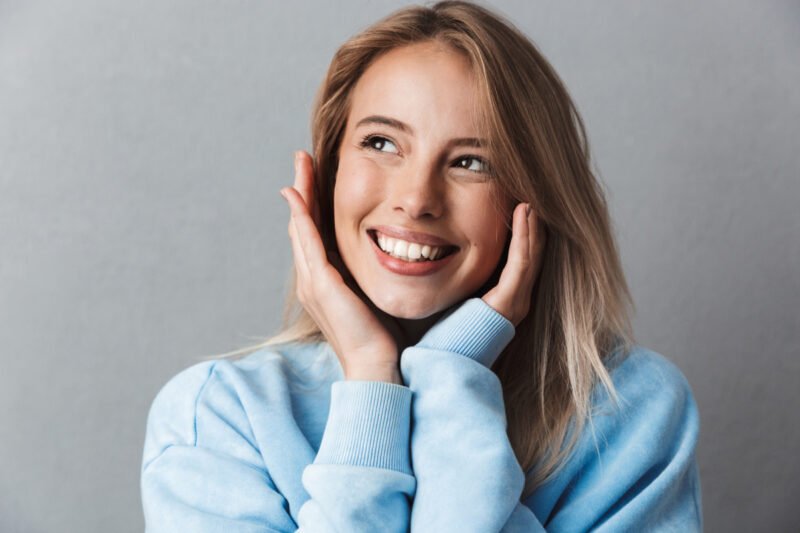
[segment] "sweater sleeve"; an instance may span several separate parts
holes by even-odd
[[[696,423],[693,427],[691,398],[685,398],[685,388],[669,386],[665,401],[654,400],[665,419],[656,419],[652,429],[646,422],[654,413],[640,415],[634,431],[625,416],[609,416],[608,446],[599,449],[592,438],[584,438],[579,457],[568,461],[568,467],[552,484],[523,503],[520,499],[526,479],[507,437],[505,413],[501,384],[490,367],[514,335],[514,325],[477,297],[467,301],[429,330],[416,346],[405,349],[400,360],[403,378],[413,392],[411,444],[412,466],[418,483],[411,518],[412,531],[509,531],[518,532],[607,530],[663,530],[680,524],[686,532],[700,529],[693,452]],[[636,432],[651,432],[650,441],[644,440]],[[607,469],[610,459],[622,472]],[[639,453],[635,461],[625,459],[631,452]],[[671,422],[686,416],[686,425]],[[616,440],[612,434],[615,428],[621,432]],[[672,410],[687,406],[676,415]]]
[[[172,379],[155,398],[149,414],[141,481],[142,499],[148,533],[186,531],[202,533],[221,532],[365,531],[369,530],[406,531],[415,483],[410,467],[409,442],[411,391],[404,386],[369,382],[337,382],[332,385],[330,410],[317,457],[305,440],[285,428],[296,428],[291,421],[267,434],[277,442],[265,443],[280,451],[283,484],[279,484],[267,468],[250,420],[275,416],[275,405],[258,404],[260,413],[245,409],[235,387],[226,386],[216,376],[213,362],[193,366]],[[288,491],[295,491],[293,501],[303,501],[296,513],[291,513]],[[284,474],[296,467],[296,491]],[[296,495],[303,488],[308,492],[301,500]],[[293,416],[289,410],[277,420]]]
[[[432,327],[415,346],[406,348],[401,355],[401,371],[405,382],[413,392],[411,449],[412,465],[417,481],[417,489],[411,516],[411,530],[415,532],[457,531],[462,532],[499,532],[513,514],[520,531],[545,531],[532,512],[518,509],[525,479],[506,434],[506,421],[501,385],[497,376],[488,368],[515,334],[513,324],[477,297],[467,301]]]
[[[331,387],[331,409],[320,447],[314,462],[304,469],[303,483],[311,498],[300,510],[299,523],[301,531],[371,531],[408,532],[411,499],[414,495],[416,481],[412,473],[409,457],[411,390],[404,386],[380,381],[337,381]],[[319,528],[319,524],[329,524],[328,528]]]

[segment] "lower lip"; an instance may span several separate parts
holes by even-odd
[[[430,261],[426,261],[408,262],[394,257],[382,251],[378,246],[373,239],[367,236],[377,256],[378,261],[383,267],[392,272],[398,274],[412,276],[423,276],[433,274],[446,266],[457,253],[453,253],[441,259]]]

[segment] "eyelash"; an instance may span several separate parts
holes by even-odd
[[[382,135],[368,134],[362,138],[359,145],[363,148],[381,153],[386,153],[372,146],[372,142],[376,140],[387,141],[397,146],[392,140]],[[468,154],[460,157],[454,161],[459,162],[465,160],[474,160],[479,162],[482,166],[484,170],[469,170],[469,168],[457,165],[459,167],[474,173],[489,174],[489,163],[484,158],[477,156]]]

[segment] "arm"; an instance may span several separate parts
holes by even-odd
[[[279,394],[264,399],[265,394],[253,394],[236,368],[228,362],[198,364],[180,374],[164,387],[153,403],[148,420],[141,485],[147,531],[240,532],[280,532],[297,531],[317,531],[406,530],[415,481],[410,470],[408,452],[411,392],[406,387],[385,383],[361,382],[338,382],[333,384],[329,416],[317,456],[294,423],[290,399]],[[258,422],[269,427],[253,430]],[[281,389],[281,382],[271,389]]]
[[[313,160],[303,151],[295,153],[295,186],[283,188],[280,192],[289,203],[291,215],[288,231],[291,239],[295,265],[297,297],[339,359],[346,381],[334,384],[332,411],[317,460],[304,472],[303,481],[314,500],[300,517],[301,526],[311,519],[334,518],[339,531],[394,531],[407,529],[410,502],[416,484],[408,464],[411,391],[403,385],[397,368],[399,355],[396,342],[367,304],[343,278],[340,260],[330,259],[317,227],[318,210],[314,197],[314,177]],[[339,404],[346,413],[334,416],[333,409]],[[385,379],[394,382],[371,381]]]
[[[414,393],[412,441],[412,464],[417,480],[417,492],[411,516],[412,531],[511,531],[662,530],[673,526],[685,531],[700,530],[699,489],[694,458],[697,429],[696,407],[683,377],[663,359],[637,357],[623,364],[613,377],[629,409],[594,418],[598,448],[589,432],[581,436],[580,444],[561,472],[523,503],[519,502],[525,479],[507,438],[504,404],[499,380],[489,367],[514,335],[513,325],[480,299],[472,299],[435,325],[416,346],[405,350],[400,361],[404,379]]]
[[[380,381],[338,381],[332,385],[331,409],[319,451],[314,462],[304,469],[303,484],[312,498],[300,509],[299,522],[302,531],[321,531],[317,524],[328,524],[326,531],[369,531],[404,532],[408,530],[410,502],[414,495],[416,483],[411,470],[409,453],[411,390],[404,386]]]
[[[467,301],[429,330],[417,345],[404,350],[401,357],[401,369],[404,380],[415,395],[412,407],[413,425],[411,439],[412,466],[417,480],[417,490],[411,515],[411,531],[498,532],[512,516],[520,531],[545,531],[537,518],[519,503],[524,483],[524,476],[506,434],[506,421],[501,385],[496,375],[488,368],[514,335],[514,325],[476,297]]]

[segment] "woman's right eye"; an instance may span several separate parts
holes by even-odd
[[[361,140],[360,146],[380,152],[393,153],[398,153],[398,149],[394,143],[385,137],[377,135],[368,135]]]

